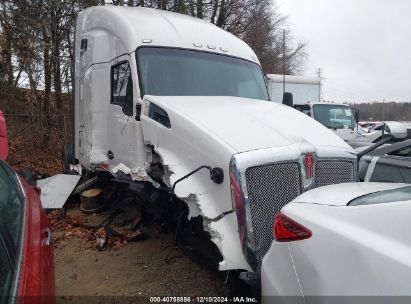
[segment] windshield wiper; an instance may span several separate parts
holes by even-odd
[[[324,126],[330,129],[336,130],[336,128],[332,126],[324,124],[323,123]]]

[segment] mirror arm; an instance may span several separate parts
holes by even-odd
[[[142,106],[141,103],[136,103],[136,113],[135,117],[136,121],[140,121],[141,120],[140,115],[141,117],[141,110]]]
[[[361,151],[357,154],[357,160],[360,160],[361,157],[376,149],[393,139],[393,136],[390,135],[383,138],[379,141],[373,145]]]

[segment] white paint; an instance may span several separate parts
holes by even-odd
[[[382,133],[382,131],[372,131],[374,132],[367,133],[363,133],[355,132],[355,136],[353,136],[349,139],[347,141],[352,147],[357,148],[363,147],[367,147],[371,145],[381,137]]]
[[[308,114],[313,118],[317,120],[313,107],[316,105],[323,105],[331,108],[334,107],[338,108],[345,107],[345,112],[347,116],[353,116],[352,110],[349,104],[321,102],[320,91],[320,81],[318,78],[303,76],[292,76],[286,75],[285,80],[285,92],[293,93],[293,102],[295,106],[299,106],[303,105],[307,106],[307,110],[304,110],[304,113]],[[332,129],[333,132],[353,147],[356,148],[362,146],[370,145],[375,140],[380,137],[382,132],[360,133],[357,127],[353,129],[346,126],[342,128],[336,129]],[[284,80],[283,75],[275,74],[268,74],[267,77],[269,94],[272,101],[278,103],[282,103],[284,88]]]
[[[292,151],[304,151],[305,147],[315,147],[318,157],[352,158],[354,151],[343,141],[316,121],[291,108],[275,103],[235,97],[188,97],[184,96],[172,97],[145,96],[141,120],[145,142],[153,144],[162,161],[172,173],[167,175],[166,183],[170,186],[181,177],[203,165],[222,168],[224,172],[224,182],[220,185],[214,183],[210,178],[208,170],[202,170],[176,185],[175,194],[188,203],[191,214],[197,214],[198,210],[193,204],[192,195],[196,196],[198,206],[205,221],[205,229],[213,234],[213,240],[220,250],[224,258],[219,270],[240,269],[251,269],[245,259],[240,246],[235,211],[218,220],[214,220],[224,213],[233,211],[229,179],[229,163],[233,154],[254,150],[272,149],[278,157],[291,158]],[[151,101],[168,113],[171,125],[170,129],[149,118],[147,110]]]
[[[218,185],[212,181],[208,170],[202,170],[177,184],[174,193],[189,205],[189,217],[200,215],[204,218],[204,229],[209,232],[224,258],[220,265],[220,270],[241,269],[251,270],[241,250],[237,226],[237,221],[231,200],[229,176],[229,161],[234,154],[247,151],[275,147],[282,151],[289,151],[290,146],[315,147],[319,154],[331,151],[334,158],[353,156],[353,150],[342,140],[314,120],[295,110],[275,103],[244,98],[215,96],[203,97],[176,96],[172,97],[145,96],[142,101],[139,86],[135,50],[150,39],[150,46],[161,46],[205,51],[232,56],[259,63],[255,53],[242,41],[231,34],[207,22],[183,15],[152,9],[103,6],[90,8],[79,14],[76,29],[76,45],[80,46],[82,38],[88,40],[88,49],[81,57],[79,47],[75,51],[75,156],[86,169],[107,169],[114,174],[120,170],[138,180],[149,178],[146,171],[158,155],[165,170],[163,181],[169,188],[180,178],[202,165],[221,168],[224,172],[224,182]],[[112,66],[124,61],[129,61],[133,83],[133,116],[124,115],[120,106],[110,104],[110,74]],[[170,129],[148,117],[150,101],[161,107],[167,112],[171,122]],[[141,122],[135,119],[137,105],[141,105]],[[84,100],[81,101],[79,88],[82,84]],[[112,159],[107,158],[109,150],[114,155]]]
[[[259,63],[255,54],[247,44],[233,35],[206,21],[180,14],[146,8],[131,8],[107,6],[89,8],[78,14],[76,30],[75,71],[75,84],[74,88],[75,104],[75,156],[85,168],[92,170],[102,166],[112,168],[121,162],[130,168],[144,167],[146,159],[140,122],[134,120],[135,110],[133,116],[125,116],[120,106],[110,104],[110,71],[112,66],[123,61],[129,61],[133,83],[133,110],[137,104],[141,103],[135,54],[135,50],[140,46],[144,45],[144,41],[151,41],[150,46],[161,46],[200,50],[233,56]],[[87,39],[87,50],[81,56],[80,49],[82,39]],[[107,151],[112,151],[115,157],[111,160],[107,158]],[[194,41],[203,45],[199,47],[192,46]],[[205,45],[213,45],[218,47],[211,50]]]
[[[392,189],[399,188],[404,186],[407,184],[387,183],[378,183],[373,182],[369,183],[348,183],[333,185],[326,186],[314,189],[309,191],[302,194],[293,201],[293,203],[308,203],[326,205],[340,206],[344,206],[353,198],[361,196],[369,193]]]
[[[184,134],[188,131],[196,142],[201,141],[200,134],[205,133],[210,134],[214,141],[222,142],[226,149],[236,152],[241,152],[263,148],[287,146],[296,143],[307,142],[313,145],[326,145],[350,149],[348,145],[319,123],[306,115],[289,107],[276,103],[238,97],[196,97],[179,96],[174,97],[154,96],[146,96],[146,101],[150,101],[165,109],[170,117],[172,128],[182,118],[185,122],[185,127],[189,129]]]
[[[207,21],[181,14],[150,8],[136,8],[108,6],[91,7],[83,11],[78,15],[77,28],[78,32],[77,39],[82,35],[92,35],[98,39],[89,41],[87,46],[93,50],[89,53],[85,53],[92,57],[92,62],[107,62],[112,60],[115,53],[126,54],[134,52],[136,48],[144,44],[143,40],[151,40],[150,46],[167,46],[210,51],[246,59],[258,63],[258,59],[249,46],[240,39]],[[194,48],[193,42],[202,44]],[[207,45],[218,46],[213,48],[206,47]],[[101,50],[103,46],[108,48]],[[89,66],[88,62],[83,66]]]
[[[411,296],[408,282],[411,278],[411,241],[407,232],[411,229],[409,218],[411,210],[411,201],[407,200],[397,202],[357,206],[346,206],[351,200],[369,193],[408,186],[404,184],[373,183],[352,183],[318,188],[303,194],[284,207],[281,212],[312,231],[312,237],[302,241],[280,243],[274,241],[262,264],[262,293],[269,304],[267,296],[280,296],[284,295],[309,296]],[[288,264],[294,262],[296,277],[291,276],[275,270]],[[284,288],[298,284],[297,279],[301,284],[302,290]],[[349,298],[341,298],[342,301],[353,301]]]
[[[388,133],[398,139],[405,139],[407,136],[407,126],[405,123],[394,121],[386,121],[385,123]]]
[[[58,174],[51,177],[42,180],[38,180],[36,185],[41,189],[41,193],[40,198],[43,208],[48,209],[57,209],[62,208],[70,195],[76,186],[81,176],[79,175]]]
[[[368,166],[366,175],[364,179],[364,182],[369,182],[371,178],[375,168],[376,164],[380,157],[378,156],[373,156],[371,160],[369,166]]]
[[[154,186],[159,187],[158,183],[157,183],[151,179],[151,178],[147,173],[145,168],[143,167],[130,168],[125,165],[125,164],[121,163],[111,169],[111,171],[114,175],[118,173],[120,171],[127,175],[131,175],[130,176],[133,181],[142,181],[151,182]]]
[[[285,92],[289,92],[293,94],[293,100],[294,104],[306,104],[309,102],[320,102],[320,81],[318,78],[303,76],[297,76],[285,75]],[[284,88],[284,76],[279,74],[266,74],[268,90],[270,97],[271,101],[282,103]]]

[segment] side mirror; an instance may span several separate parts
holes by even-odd
[[[390,142],[394,139],[399,139],[401,140],[406,138],[407,136],[407,128],[406,124],[398,122],[386,122],[384,127],[382,136],[380,140],[376,143],[365,149],[361,151],[357,154],[357,158],[359,161],[361,157],[370,152],[376,149],[386,143]],[[385,131],[388,136],[383,136]]]
[[[407,136],[407,129],[406,124],[400,122],[396,122],[392,121],[393,122],[386,122],[385,124],[384,131],[388,134],[389,134],[396,139],[405,139]]]
[[[142,106],[141,103],[137,103],[136,106],[136,113],[135,117],[136,121],[140,121],[141,111]]]
[[[359,109],[353,108],[352,107],[352,111],[354,115],[355,122],[358,124],[359,122],[359,113],[360,115]]]
[[[288,92],[284,92],[283,97],[282,104],[292,107],[294,106],[293,101],[293,97],[292,93]]]

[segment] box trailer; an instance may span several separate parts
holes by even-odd
[[[293,98],[294,104],[298,104],[300,105],[315,102],[321,102],[320,95],[321,84],[320,79],[314,77],[302,76],[291,75],[273,74],[267,74],[266,76],[268,89],[271,100],[277,102],[282,102],[284,92],[289,92],[293,94]]]

